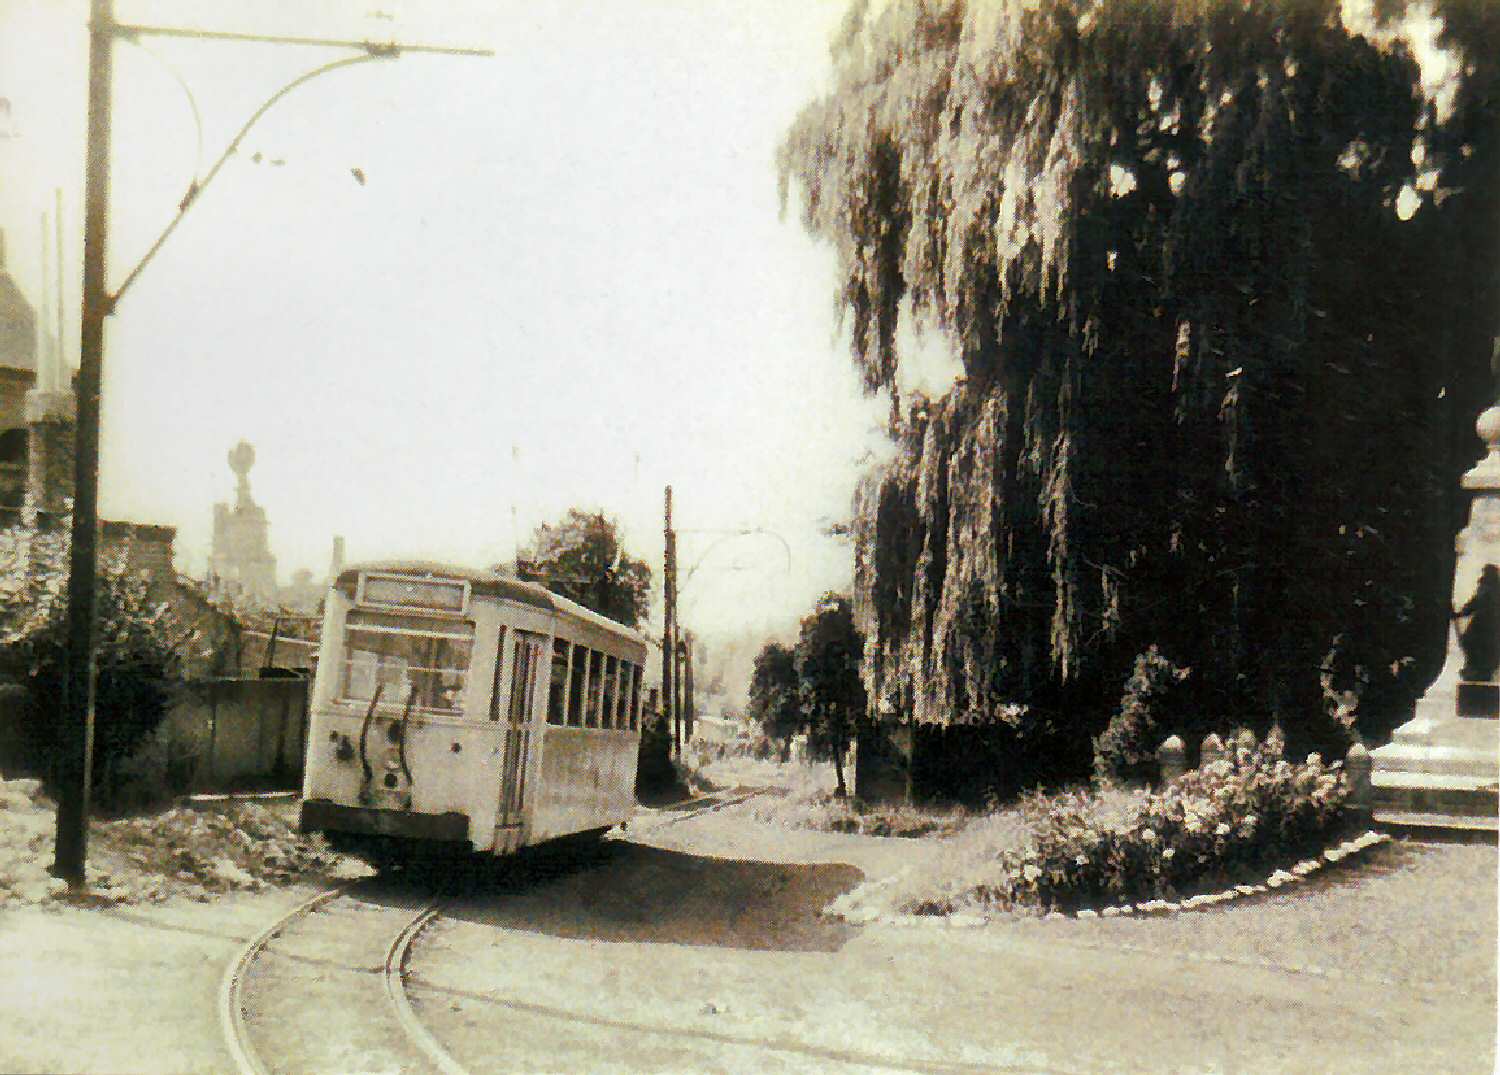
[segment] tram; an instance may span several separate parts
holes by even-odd
[[[338,575],[328,595],[310,708],[301,820],[302,831],[326,833],[334,844],[390,858],[429,845],[496,855],[568,835],[604,832],[632,815],[647,644],[644,636],[541,587],[498,574],[429,562],[385,561],[349,566]]]

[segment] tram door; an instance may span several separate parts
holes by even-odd
[[[546,642],[546,636],[522,631],[509,632],[510,661],[513,671],[504,715],[505,729],[498,823],[502,826],[515,826],[521,824],[525,798],[525,779],[530,745],[532,716],[538,671],[542,663]]]

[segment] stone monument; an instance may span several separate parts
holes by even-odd
[[[212,583],[217,593],[239,604],[269,608],[277,604],[276,560],[269,550],[268,521],[264,509],[255,503],[250,491],[248,474],[255,460],[254,448],[247,442],[241,440],[229,453],[228,462],[237,479],[236,500],[233,508],[222,502],[215,505],[210,571]]]
[[[1376,821],[1406,826],[1487,831],[1497,831],[1497,788],[1500,784],[1500,587],[1500,408],[1500,404],[1483,411],[1475,426],[1487,449],[1486,457],[1462,476],[1462,487],[1473,495],[1467,524],[1457,536],[1455,574],[1446,656],[1441,672],[1416,704],[1414,718],[1397,729],[1390,744],[1373,751],[1372,787]]]

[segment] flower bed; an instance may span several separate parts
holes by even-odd
[[[1325,767],[1315,755],[1300,765],[1281,759],[1281,743],[1274,737],[1264,745],[1232,747],[1229,757],[1188,773],[1161,791],[1145,797],[1123,816],[1108,816],[1092,791],[1070,792],[1034,801],[1032,837],[1024,846],[1000,853],[990,878],[957,897],[918,902],[911,908],[918,913],[944,914],[959,906],[1030,907],[1045,911],[1071,912],[1145,901],[1168,901],[1244,879],[1318,853],[1341,830],[1346,789],[1337,768]]]

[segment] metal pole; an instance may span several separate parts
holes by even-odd
[[[689,742],[693,738],[695,715],[693,651],[694,638],[691,631],[684,631],[684,667],[683,680],[685,737]]]
[[[76,406],[74,497],[71,535],[66,664],[54,767],[58,796],[57,829],[53,872],[77,889],[84,885],[93,738],[99,408],[104,327],[108,309],[105,281],[109,180],[113,18],[110,0],[91,0],[81,340]]]
[[[684,656],[680,628],[673,632],[677,635],[674,648],[675,658],[674,670],[675,680],[674,686],[676,691],[674,702],[675,719],[674,724],[674,736],[676,748],[680,758],[683,744],[683,727],[685,710],[683,697],[684,669]]]
[[[662,649],[662,712],[667,732],[671,734],[674,727],[674,710],[673,673],[675,661],[675,600],[676,568],[675,535],[672,526],[672,490],[668,485],[665,490],[664,531],[664,625]],[[680,741],[676,745],[680,752]]]
[[[364,55],[328,65],[285,86],[252,116],[251,123],[290,90],[327,70],[368,59],[394,57],[404,51],[457,55],[493,55],[487,50],[197,31],[165,27],[123,26],[114,20],[111,0],[90,0],[89,84],[85,182],[82,317],[76,409],[74,501],[71,536],[66,664],[53,763],[58,795],[57,833],[52,871],[76,889],[84,884],[93,737],[94,656],[98,527],[97,508],[99,422],[104,323],[115,303],[106,290],[106,248],[108,215],[113,38],[117,36],[151,34],[205,39],[356,48]],[[194,198],[189,197],[168,229],[168,235]],[[126,282],[134,278],[144,265],[138,265]],[[152,255],[166,239],[165,234],[152,249]]]
[[[63,214],[62,190],[54,187],[54,234],[55,310],[55,326],[56,330],[55,361],[49,373],[49,383],[42,387],[47,391],[66,391],[69,387],[61,372],[67,368],[64,323],[64,291]]]

